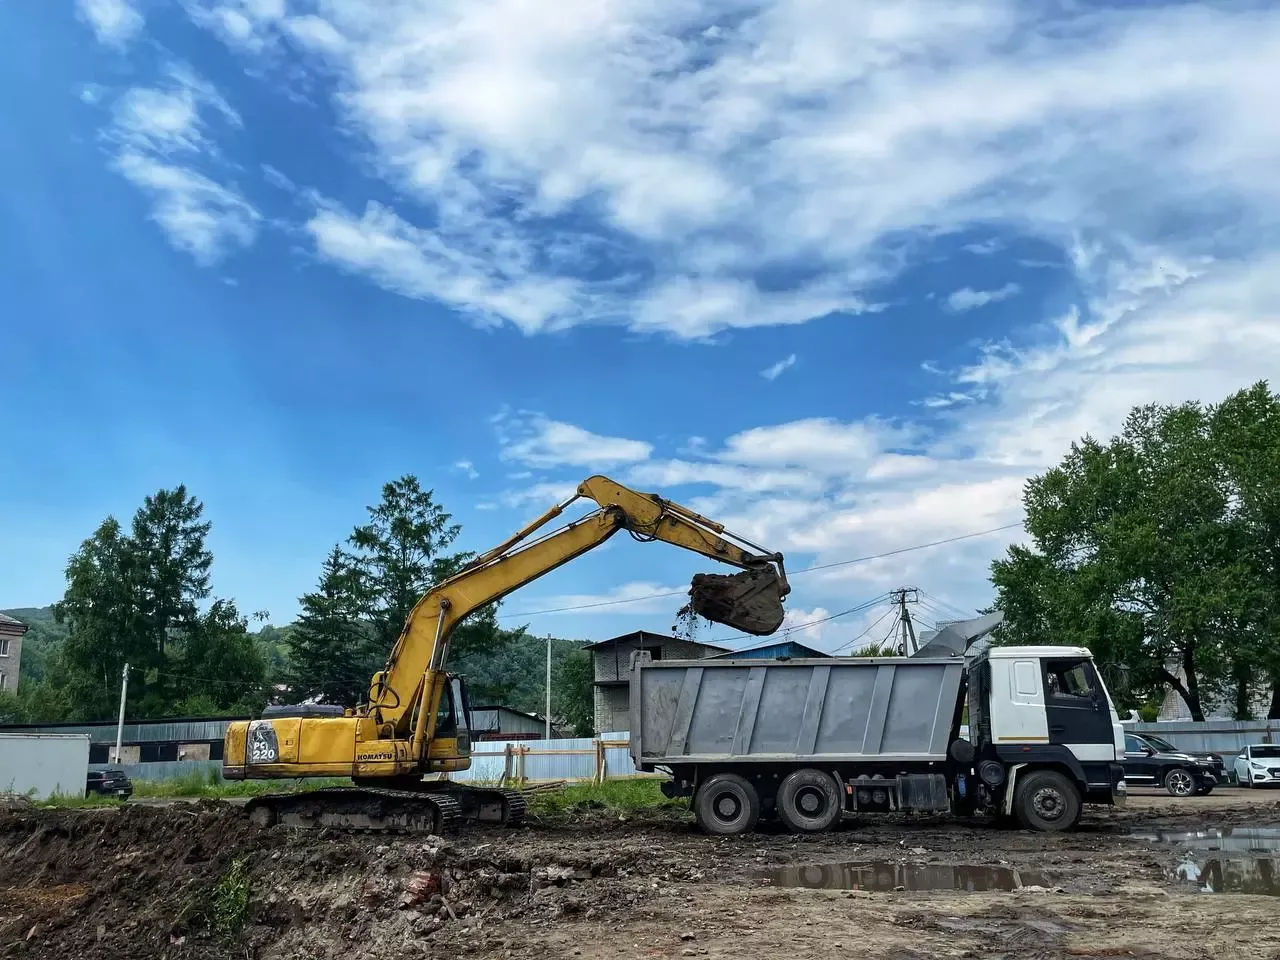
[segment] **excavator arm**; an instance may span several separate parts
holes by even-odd
[[[473,560],[462,570],[428,590],[413,608],[384,668],[372,680],[369,702],[356,710],[357,715],[373,717],[387,735],[404,737],[412,724],[412,756],[421,756],[427,734],[427,720],[435,706],[427,701],[445,664],[452,632],[466,616],[598,546],[623,529],[640,541],[661,540],[742,569],[743,573],[733,576],[700,575],[694,578],[690,606],[694,613],[755,635],[771,634],[783,621],[782,599],[789,591],[781,554],[766,552],[705,517],[657,495],[637,492],[602,476],[593,476],[580,485],[573,497],[557,505],[504,542]],[[592,500],[598,508],[585,516],[537,538],[529,539],[579,499]]]

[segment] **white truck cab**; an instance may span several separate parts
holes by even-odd
[[[1078,819],[1081,803],[1123,803],[1127,794],[1123,776],[1124,732],[1113,703],[1088,648],[1060,646],[992,647],[972,659],[968,680],[969,727],[975,752],[975,766],[987,804],[1030,825],[1060,816]],[[1062,795],[1064,780],[1069,781],[1074,798]]]

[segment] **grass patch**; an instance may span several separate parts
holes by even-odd
[[[251,879],[247,865],[247,856],[241,856],[232,861],[213,887],[187,901],[175,920],[176,925],[227,942],[234,940],[242,931],[246,923],[251,890]]]
[[[570,784],[559,790],[538,793],[530,797],[530,811],[537,815],[549,817],[573,815],[593,811],[604,811],[616,814],[633,814],[647,811],[670,810],[688,810],[687,800],[666,798],[660,791],[660,780],[648,778],[608,780],[601,784]]]
[[[179,798],[204,797],[215,798],[246,797],[272,793],[311,790],[335,786],[351,786],[351,780],[342,778],[320,778],[296,780],[261,780],[225,781],[217,770],[211,770],[204,772],[196,772],[169,779],[151,781],[143,780],[134,781],[134,797]]]
[[[294,780],[271,780],[225,781],[216,769],[203,772],[195,772],[164,780],[134,780],[134,798],[219,799],[254,796],[270,793],[305,791],[337,786],[351,786],[353,782],[345,778],[321,778]],[[58,809],[74,809],[118,806],[123,802],[113,796],[93,795],[88,796],[56,795],[43,800],[34,801],[37,806]]]

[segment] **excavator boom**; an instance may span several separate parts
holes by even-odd
[[[322,791],[307,797],[270,795],[254,798],[246,807],[268,823],[292,810],[293,821],[331,825],[366,825],[371,819],[364,800],[375,795],[382,808],[400,810],[382,819],[438,827],[457,812],[496,811],[497,820],[517,820],[524,803],[514,792],[458,788],[444,792],[439,781],[423,781],[424,774],[466,770],[470,764],[469,732],[465,728],[465,692],[459,680],[445,673],[451,635],[463,618],[598,546],[623,529],[640,542],[663,541],[739,568],[737,575],[696,575],[685,611],[754,635],[773,633],[783,622],[782,600],[789,592],[782,555],[765,551],[704,516],[657,495],[637,492],[603,476],[586,479],[572,496],[425,593],[412,609],[383,669],[373,676],[367,702],[338,715],[316,716],[313,708],[276,708],[270,718],[231,724],[224,748],[224,775],[230,779],[350,776],[365,790]],[[593,512],[534,537],[579,499],[595,503]]]

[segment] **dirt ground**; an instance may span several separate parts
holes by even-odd
[[[254,828],[237,806],[213,802],[73,811],[0,812],[0,957],[332,958],[481,957],[519,958],[734,957],[1014,958],[1103,957],[1179,958],[1280,957],[1279,900],[1260,896],[1197,893],[1174,878],[1177,845],[1129,837],[1134,829],[1280,824],[1280,794],[1222,790],[1207,798],[1134,797],[1123,812],[1092,808],[1079,832],[1044,835],[942,818],[854,819],[833,834],[800,838],[779,832],[718,839],[699,835],[688,818],[669,813],[625,819],[606,814],[503,831],[474,828],[452,838],[407,838]],[[799,866],[805,883],[904,880],[883,892],[778,886],[762,872]],[[962,879],[965,890],[913,890],[920,875],[946,877],[972,866],[998,868]],[[869,874],[831,865],[850,862],[879,864]],[[990,889],[1016,876],[1017,890]]]

